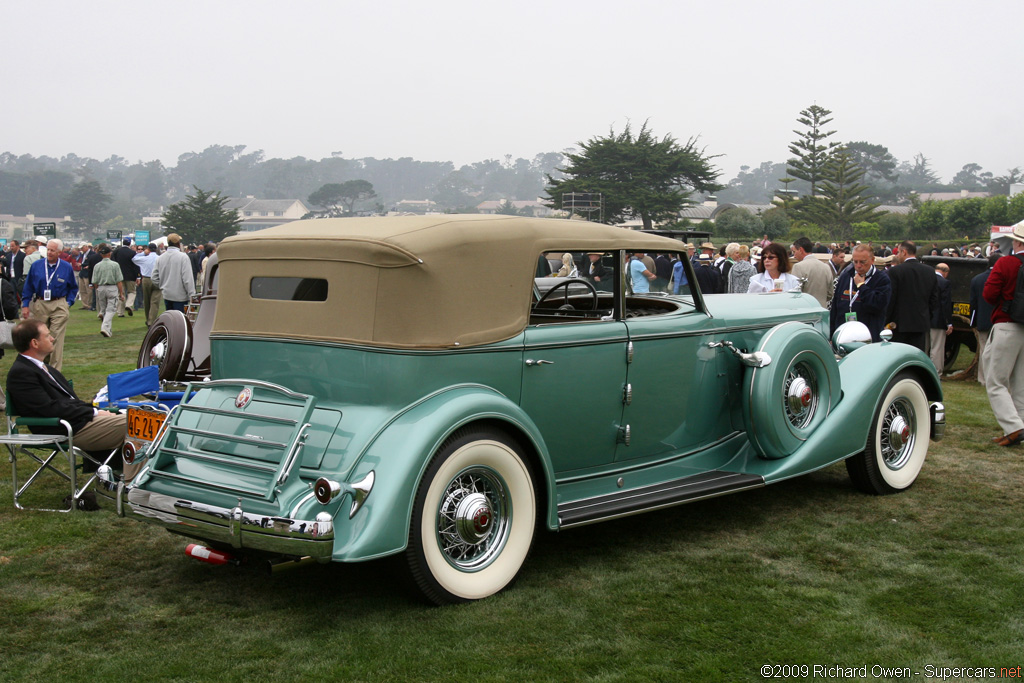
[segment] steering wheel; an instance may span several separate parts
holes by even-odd
[[[560,288],[565,288],[564,299],[564,305],[569,305],[569,285],[576,283],[581,283],[587,287],[592,298],[592,304],[590,310],[597,310],[599,303],[599,295],[594,285],[587,280],[579,278],[568,279],[556,284],[541,296],[534,306],[538,307],[551,297],[554,292]]]

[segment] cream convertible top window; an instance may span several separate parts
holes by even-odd
[[[678,241],[593,223],[503,216],[449,215],[378,218],[348,218],[299,221],[225,240],[218,250],[220,271],[217,312],[212,333],[339,341],[398,348],[442,348],[486,344],[510,338],[526,328],[531,302],[524,294],[532,291],[539,253],[561,248],[579,252],[624,250],[678,250]],[[297,278],[324,278],[328,283],[326,301],[254,299],[250,292],[252,278]]]

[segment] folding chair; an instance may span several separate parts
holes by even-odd
[[[98,403],[99,407],[122,410],[131,406],[149,406],[167,411],[179,402],[183,396],[183,392],[172,392],[162,391],[162,384],[159,378],[159,367],[154,365],[108,375],[106,400]]]
[[[7,447],[12,467],[12,485],[15,508],[59,512],[79,509],[79,501],[96,479],[95,473],[79,488],[77,476],[87,462],[97,467],[107,464],[118,451],[113,451],[102,460],[85,451],[74,447],[72,429],[67,421],[57,418],[34,418],[18,416],[16,407],[11,397],[7,396],[6,414],[8,427],[6,435],[0,435],[0,443]],[[66,481],[70,488],[70,508],[27,507],[22,505],[21,499],[25,493],[45,472],[49,472]],[[19,486],[18,454],[26,456],[37,465],[24,484]],[[19,434],[19,428],[31,426],[63,427],[64,433],[55,435],[43,434]],[[68,465],[67,473],[57,466],[65,458]],[[38,451],[49,451],[42,456]]]

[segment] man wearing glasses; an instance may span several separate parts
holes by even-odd
[[[831,305],[830,320],[830,336],[843,323],[854,320],[864,323],[868,328],[874,342],[880,341],[879,332],[883,329],[891,295],[891,284],[887,273],[874,267],[874,255],[868,245],[858,245],[853,249],[852,260],[853,268],[847,268],[839,275]]]

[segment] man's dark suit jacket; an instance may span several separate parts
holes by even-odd
[[[13,402],[18,414],[25,417],[57,417],[65,420],[72,426],[73,432],[77,432],[91,421],[94,415],[93,407],[75,396],[70,384],[60,372],[48,366],[50,377],[31,361],[19,354],[12,364],[7,377],[7,396],[9,401]],[[49,434],[63,434],[63,428],[59,427],[30,427],[31,432]]]
[[[983,272],[973,277],[971,281],[970,288],[971,326],[976,328],[980,331],[989,331],[992,327],[992,317],[993,306],[983,299],[983,291],[985,283],[993,268],[990,268]]]
[[[10,252],[5,253],[3,257],[3,276],[8,279],[12,279],[16,282],[23,274],[23,264],[25,257],[24,251],[19,250],[17,254],[13,254]]]
[[[134,264],[132,260],[137,253],[129,246],[120,246],[112,254],[111,258],[119,264],[122,272],[123,280],[133,282],[138,279],[140,275],[140,271],[138,266]]]
[[[889,272],[891,288],[891,297],[886,322],[896,322],[896,333],[927,333],[930,329],[932,313],[938,308],[938,289],[937,276],[932,268],[923,264],[915,258],[893,267]]]
[[[938,288],[938,307],[932,312],[931,329],[945,329],[952,324],[952,284],[948,279],[936,273],[936,277]]]

